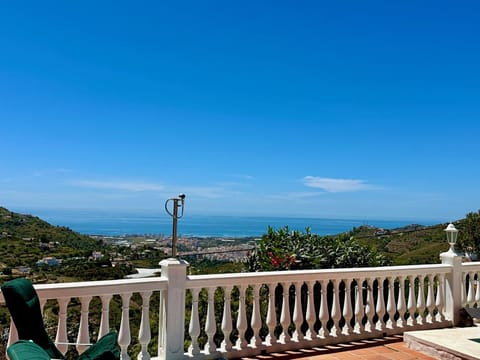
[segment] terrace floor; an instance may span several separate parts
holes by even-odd
[[[438,359],[461,360],[469,360],[480,359],[480,327],[472,327],[468,328],[453,328],[408,332],[403,336],[395,336],[384,338],[350,343],[311,349],[307,349],[243,358],[243,360],[288,360],[292,359],[307,360],[407,360],[412,359],[431,360]]]

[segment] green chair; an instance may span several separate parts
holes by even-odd
[[[29,340],[36,344],[48,354],[52,359],[64,359],[63,355],[56,347],[49,337],[45,329],[38,296],[31,282],[23,277],[9,281],[1,286],[1,290],[14,323],[17,329],[20,340]],[[110,332],[98,340],[97,343],[93,344],[84,352],[79,356],[78,360],[118,360],[120,357],[120,350],[118,345],[116,332]],[[27,345],[29,341],[12,344],[11,348],[16,345],[12,351],[22,352],[35,349],[32,345]]]
[[[25,359],[34,360],[51,360],[50,355],[38,345],[31,341],[23,340],[19,340],[7,348],[7,353],[10,360],[27,360]]]

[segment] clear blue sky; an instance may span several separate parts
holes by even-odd
[[[478,159],[480,134],[480,26],[478,1],[408,1],[134,1],[30,1],[0,3],[0,205],[12,209],[65,208],[163,211],[164,200],[183,192],[187,194],[186,211],[203,214],[305,216],[339,218],[423,219],[454,220],[480,208],[480,168]]]

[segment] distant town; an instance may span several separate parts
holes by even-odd
[[[53,256],[46,256],[38,259],[35,266],[42,267],[53,267],[60,266],[73,261],[109,261],[112,267],[131,264],[133,260],[152,258],[152,253],[162,253],[167,257],[171,256],[172,250],[172,237],[160,234],[133,234],[129,235],[110,236],[100,235],[89,235],[92,239],[99,240],[113,249],[108,254],[100,248],[91,252],[90,256],[82,258],[77,257],[64,259]],[[250,251],[254,249],[257,238],[251,238],[188,237],[178,237],[177,242],[177,257],[193,258],[197,260],[206,259],[220,261],[236,262],[245,260]],[[19,266],[11,269],[13,275],[28,275],[32,269],[28,266]],[[41,244],[49,250],[54,250],[57,245],[53,242]],[[29,238],[21,239],[27,243],[35,239]]]
[[[177,240],[177,251],[179,256],[195,256],[204,257],[213,260],[238,261],[243,260],[254,247],[257,239],[251,237],[243,238],[205,237],[195,237],[179,237]],[[172,237],[156,234],[135,235],[108,236],[100,235],[90,235],[93,239],[101,240],[105,243],[117,247],[128,247],[138,253],[142,254],[141,249],[147,252],[152,248],[171,256],[172,251]]]

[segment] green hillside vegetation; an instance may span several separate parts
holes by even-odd
[[[115,279],[122,278],[129,273],[134,272],[128,263],[112,267],[108,256],[100,261],[86,261],[93,251],[101,251],[105,256],[111,252],[111,247],[99,240],[77,233],[66,227],[53,226],[37,217],[16,213],[0,207],[0,273],[6,281],[14,275],[20,275],[14,270],[22,267],[30,269],[25,272],[36,282],[58,282],[88,280]],[[62,262],[56,266],[37,265],[37,261],[48,257],[55,258]]]
[[[64,258],[82,256],[88,256],[92,251],[100,248],[103,245],[98,241],[87,236],[79,234],[65,227],[53,226],[37,217],[15,213],[4,208],[0,207],[0,261],[7,267],[24,266],[22,265],[31,266],[44,256],[53,256],[57,258]]]
[[[444,229],[449,224],[445,223],[431,226],[424,226],[416,224],[410,225],[402,228],[392,229],[381,229],[369,226],[364,226],[353,229],[350,234],[362,244],[367,245],[384,255],[394,265],[434,264],[440,262],[439,255],[449,249]],[[463,254],[467,252],[478,252],[480,241],[477,240],[480,234],[480,216],[476,213],[468,213],[464,219],[453,222],[455,226],[459,231],[456,251]]]

